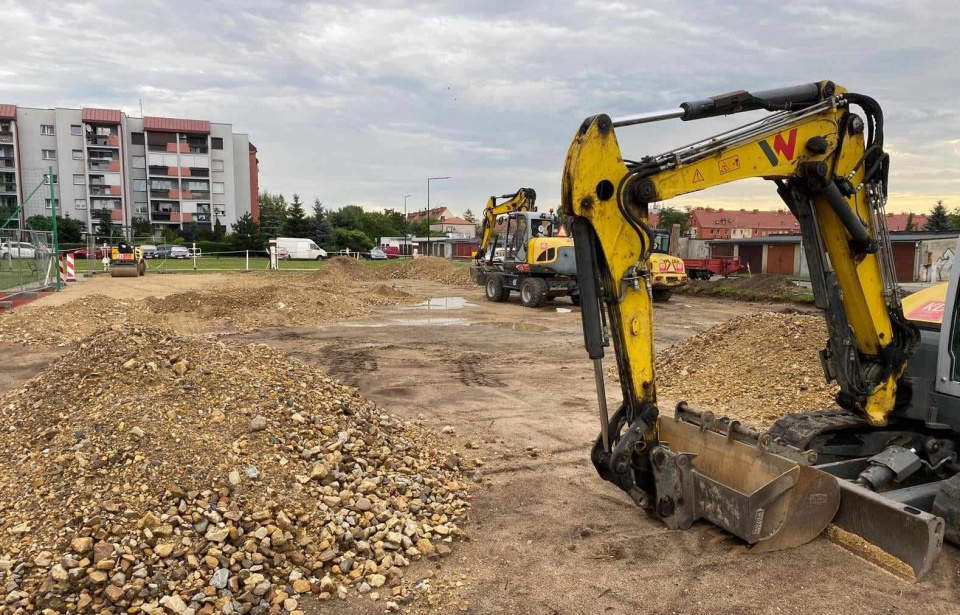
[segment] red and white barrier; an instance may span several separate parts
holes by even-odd
[[[59,266],[60,278],[62,282],[76,281],[75,268],[75,258],[73,253],[67,253],[69,254],[59,256]]]

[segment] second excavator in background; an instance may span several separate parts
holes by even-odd
[[[825,81],[760,92],[739,91],[681,104],[678,108],[615,119],[599,114],[582,122],[569,150],[563,174],[561,213],[572,218],[585,344],[595,371],[601,430],[591,454],[599,475],[625,491],[641,507],[673,529],[688,529],[696,519],[706,519],[745,541],[755,552],[799,546],[820,534],[831,523],[850,545],[869,544],[887,553],[891,566],[919,578],[929,573],[945,539],[960,542],[960,314],[960,268],[955,268],[947,296],[942,331],[921,331],[903,315],[885,215],[890,157],[884,152],[884,117],[876,100]],[[660,413],[654,367],[651,254],[656,236],[649,225],[649,205],[703,189],[752,178],[768,179],[798,220],[816,306],[825,312],[828,336],[820,357],[826,379],[838,383],[837,406],[812,413],[787,413],[765,433],[680,402],[669,419]],[[691,121],[750,111],[769,112],[750,123],[663,153],[632,160],[621,153],[616,128],[672,119]],[[603,375],[604,348],[613,345],[623,399],[618,409],[609,417]]]

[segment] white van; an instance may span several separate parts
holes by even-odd
[[[327,252],[323,250],[314,242],[310,239],[296,238],[287,238],[279,237],[277,241],[278,250],[285,249],[289,255],[289,259],[300,260],[319,260],[328,257]]]

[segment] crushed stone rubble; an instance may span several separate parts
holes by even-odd
[[[833,383],[826,383],[819,359],[819,351],[826,345],[827,333],[823,317],[819,315],[772,312],[764,312],[735,318],[659,352],[656,367],[658,398],[674,401],[687,401],[695,408],[729,416],[760,429],[765,429],[787,413],[823,410],[836,406],[834,399],[838,389]],[[670,415],[673,409],[665,409]]]
[[[0,613],[97,613],[301,615],[304,600],[356,597],[381,600],[386,610],[397,610],[416,595],[419,586],[403,574],[413,561],[444,556],[462,532],[457,523],[469,509],[468,481],[459,471],[461,460],[433,432],[395,417],[323,373],[269,347],[178,335],[163,328],[118,323],[83,341],[42,373],[0,398],[0,414],[6,427],[0,463]]]

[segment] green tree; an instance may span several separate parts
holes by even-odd
[[[365,234],[361,231],[343,228],[335,228],[334,230],[336,249],[341,250],[349,248],[352,251],[356,252],[358,251],[362,252],[367,251],[374,247],[374,242]]]
[[[337,210],[329,213],[330,222],[333,227],[352,230],[362,230],[362,221],[364,214],[362,207],[355,205],[347,205]]]
[[[149,221],[143,218],[133,218],[131,226],[134,236],[139,237],[153,237],[153,230]]]
[[[315,197],[313,210],[311,238],[322,248],[327,249],[333,249],[335,239],[334,230],[327,213],[324,209],[322,203],[319,198]]]
[[[364,212],[360,219],[360,229],[368,237],[374,240],[381,237],[390,236],[399,236],[401,233],[401,229],[396,227],[394,218],[389,211],[387,212]]]
[[[476,224],[477,220],[471,209],[467,209],[463,215],[463,219],[469,222]]]
[[[177,229],[169,227],[165,227],[162,232],[163,241],[167,244],[182,244],[182,239]]]
[[[927,221],[924,230],[931,231],[945,231],[950,230],[951,224],[951,220],[946,208],[943,204],[943,200],[938,200],[936,204],[931,211],[931,214],[927,217]]]
[[[260,194],[259,200],[260,206],[260,216],[259,221],[261,233],[268,238],[274,238],[280,236],[284,228],[287,212],[287,204],[282,194],[272,195],[265,191]]]
[[[284,236],[299,238],[306,238],[310,236],[311,228],[311,224],[305,213],[303,206],[299,199],[299,195],[295,193],[293,199],[287,212],[286,220],[284,221],[283,230]]]
[[[57,216],[57,224],[59,242],[78,243],[82,241],[82,236],[85,230],[83,222],[77,219],[73,219],[68,216],[64,217]],[[53,220],[51,216],[36,215],[26,219],[27,228],[39,231],[53,231]]]
[[[181,234],[186,243],[190,243],[196,241],[200,238],[200,225],[195,221],[191,221],[189,225],[182,230]]]
[[[688,229],[689,217],[689,211],[682,210],[671,207],[664,207],[660,209],[657,225],[657,228],[666,229],[671,229],[674,224],[679,224],[681,234],[685,233]]]
[[[264,246],[264,240],[257,222],[252,217],[251,213],[246,213],[231,225],[233,232],[230,237],[231,241],[236,248],[242,250],[261,250]]]
[[[96,221],[95,233],[99,239],[110,239],[113,233],[112,214],[112,210],[101,208],[94,210],[94,218]]]
[[[437,224],[440,220],[432,218],[421,218],[409,225],[409,234],[416,237],[423,237],[427,235],[429,226]],[[439,236],[440,233],[433,231],[429,231],[430,236]]]
[[[912,231],[916,230],[916,225],[914,221],[914,215],[911,211],[907,216],[904,229],[906,231]]]
[[[225,228],[218,216],[215,220],[215,224],[213,230],[212,237],[211,235],[213,241],[223,241],[225,234]]]

